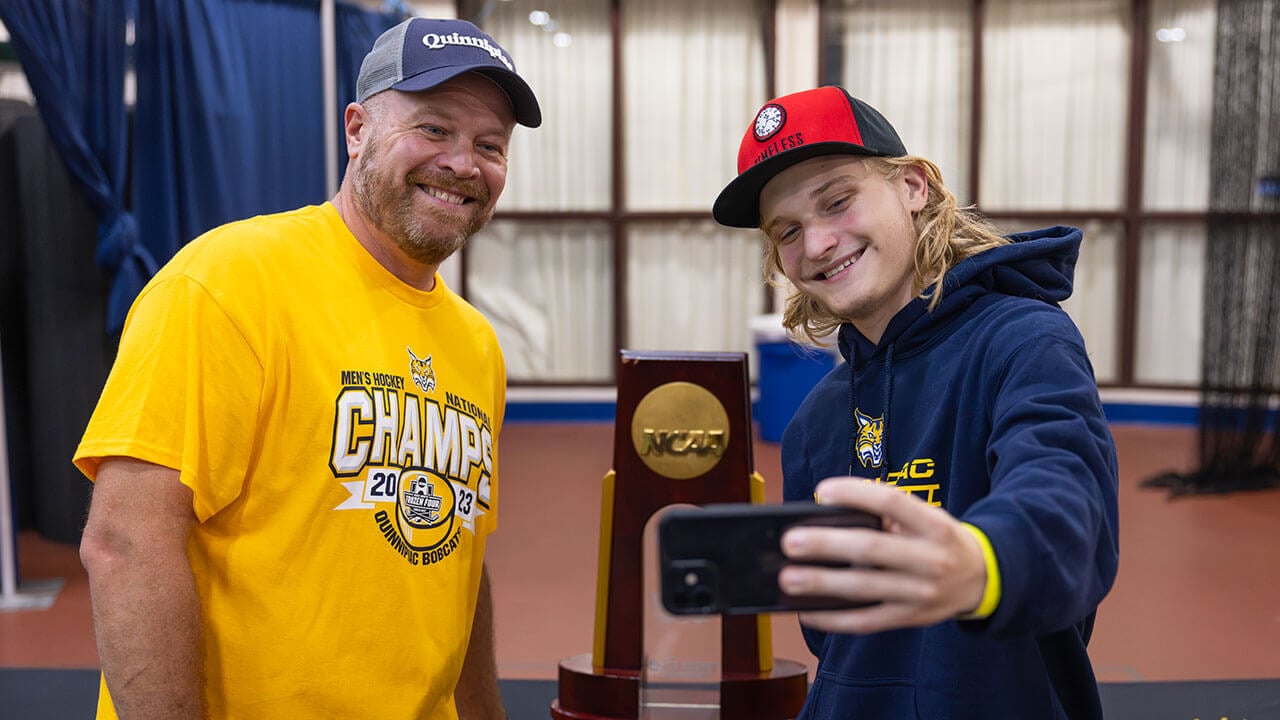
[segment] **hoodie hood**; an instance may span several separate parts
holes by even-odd
[[[951,269],[944,280],[941,300],[933,311],[929,313],[930,293],[916,298],[896,314],[887,327],[877,347],[847,322],[840,327],[838,338],[839,350],[854,367],[893,344],[902,353],[927,340],[934,330],[984,296],[995,294],[1035,299],[1056,306],[1071,295],[1074,271],[1082,238],[1081,230],[1071,227],[1057,226],[1049,228],[1009,235],[1010,244],[988,250],[963,260]]]

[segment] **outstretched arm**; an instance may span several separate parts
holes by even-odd
[[[179,482],[179,471],[129,458],[108,458],[102,462],[96,477],[92,502],[80,549],[81,560],[88,572],[97,645],[104,677],[118,716],[131,720],[162,719],[175,720],[202,717],[199,638],[200,610],[186,546],[196,522],[190,489]]]

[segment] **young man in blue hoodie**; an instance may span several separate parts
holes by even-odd
[[[740,146],[737,176],[716,199],[713,216],[725,226],[761,228],[768,240],[767,270],[785,274],[792,286],[783,324],[794,334],[816,340],[835,330],[844,359],[808,396],[783,434],[784,498],[861,508],[881,516],[885,530],[804,528],[789,531],[782,546],[791,559],[847,562],[847,570],[791,565],[779,577],[786,593],[836,596],[864,605],[855,609],[800,613],[805,638],[820,662],[801,717],[806,720],[832,718],[1077,720],[1102,716],[1097,686],[1086,649],[1098,605],[1113,583],[1118,562],[1117,460],[1083,339],[1059,303],[1068,297],[1082,234],[1077,229],[1058,227],[1004,237],[971,209],[959,208],[932,162],[909,154],[894,129],[876,110],[837,87],[824,87],[775,98],[758,111]]]

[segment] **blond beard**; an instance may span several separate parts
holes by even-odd
[[[447,227],[456,223],[456,219],[432,208],[424,212],[415,208],[412,193],[421,192],[408,182],[398,185],[381,170],[382,153],[379,133],[371,133],[366,144],[366,151],[359,156],[353,177],[354,196],[359,209],[377,229],[394,241],[407,256],[423,264],[438,265],[464,247],[470,238],[487,224],[493,216],[493,209],[477,213],[463,228],[450,232]],[[487,204],[487,196],[476,200],[479,206]]]

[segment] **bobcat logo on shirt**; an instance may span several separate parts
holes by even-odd
[[[884,449],[882,445],[884,424],[883,417],[874,418],[864,414],[855,408],[854,414],[858,425],[858,430],[856,438],[856,449],[858,457],[863,467],[880,467],[883,461]]]
[[[429,353],[425,359],[418,358],[408,346],[407,348],[410,359],[410,371],[413,381],[423,392],[430,393],[436,389],[436,379],[432,364],[432,357]]]

